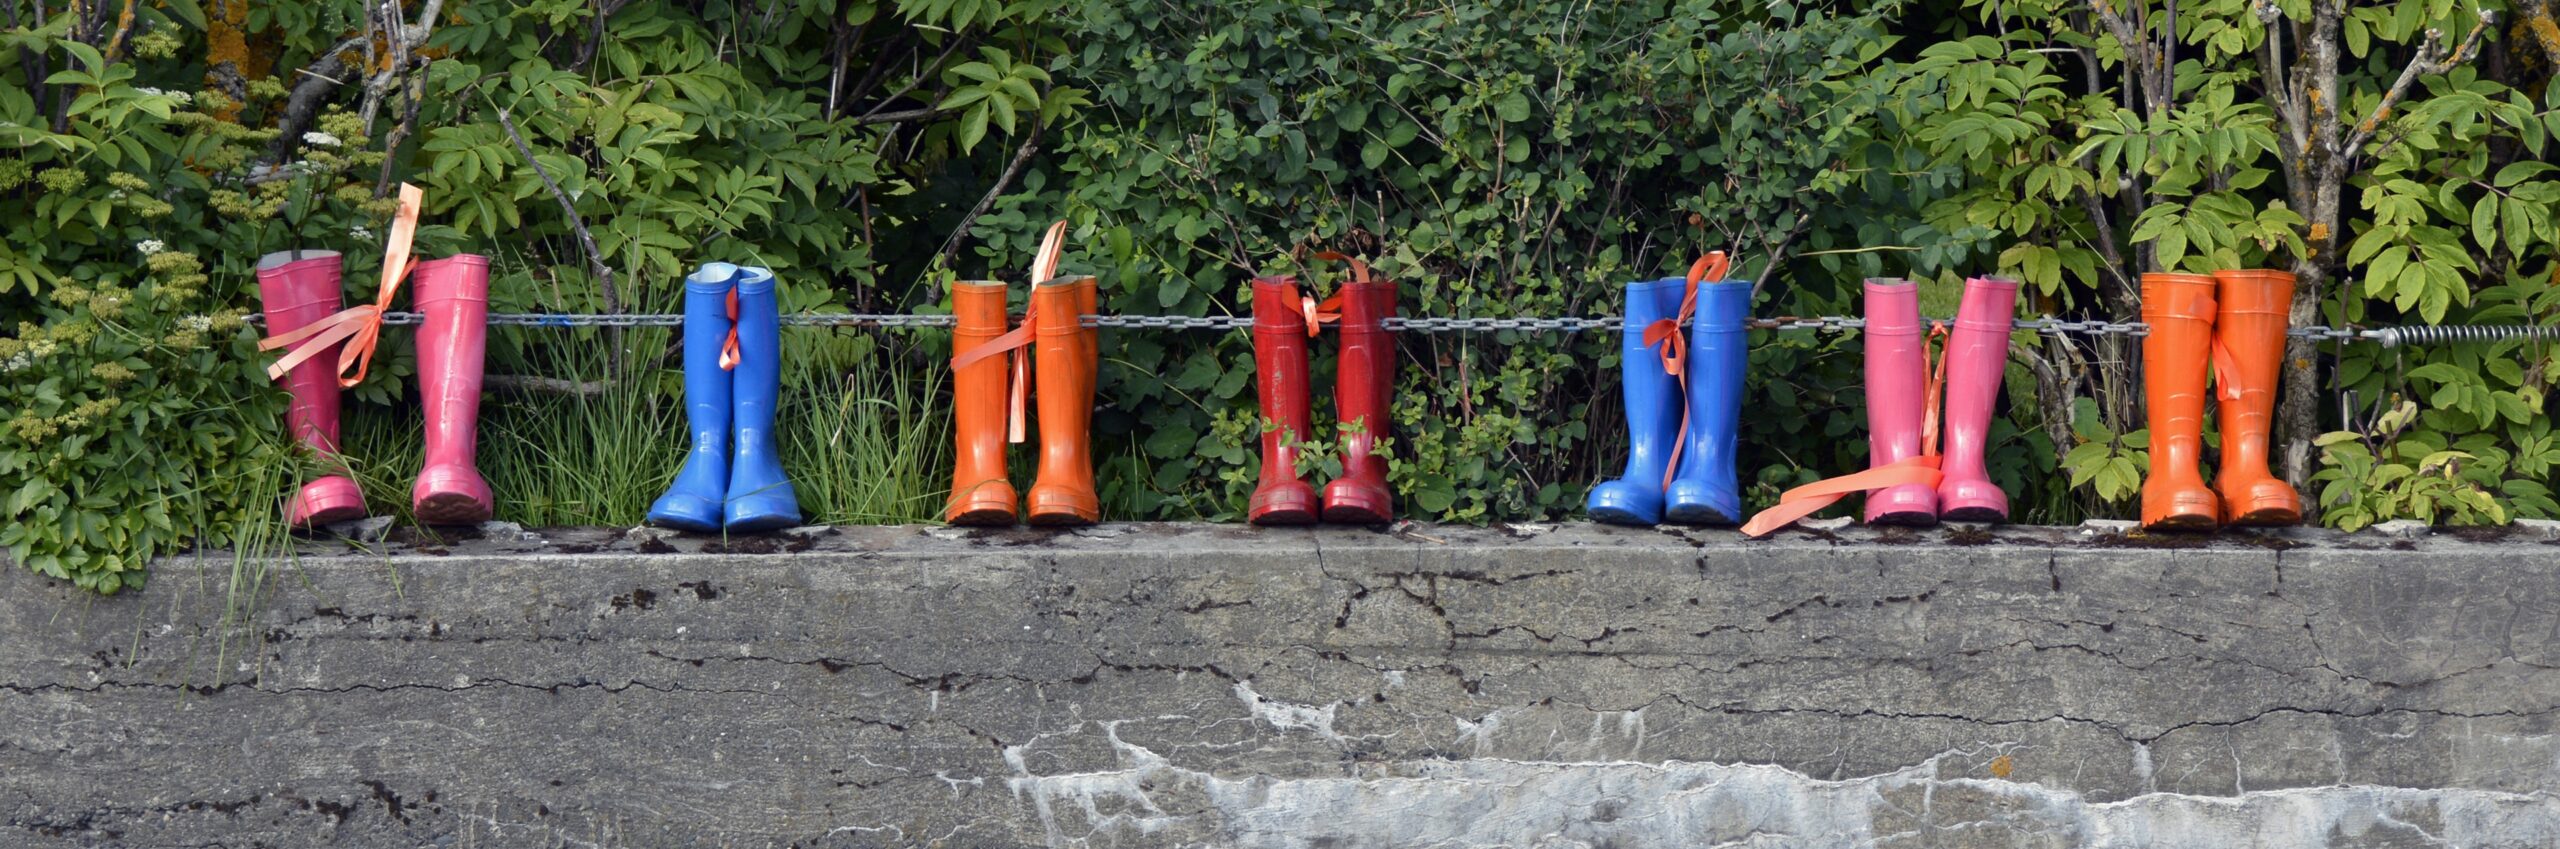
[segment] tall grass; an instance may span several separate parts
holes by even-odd
[[[529,526],[636,526],[679,469],[690,444],[678,357],[638,357],[619,377],[611,373],[599,331],[497,327],[492,332],[546,334],[541,347],[525,352],[523,370],[587,391],[496,382],[482,400],[477,464],[496,495],[496,518]],[[948,415],[939,358],[923,355],[918,339],[870,335],[881,331],[792,327],[784,329],[785,357],[776,424],[788,472],[810,523],[869,524],[934,521],[950,473]],[[351,409],[344,444],[373,514],[407,517],[410,485],[423,460],[423,424],[414,388],[405,388],[398,406]],[[674,335],[663,328],[628,330],[625,351],[668,352]],[[573,345],[548,334],[590,336]]]

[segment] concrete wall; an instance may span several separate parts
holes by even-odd
[[[163,563],[146,592],[95,600],[11,568],[0,574],[0,846],[792,846],[1690,847],[1707,846],[2549,846],[2559,842],[2560,546],[2532,531],[2495,539],[2307,533],[2165,541],[2075,529],[1790,532],[1756,545],[1722,532],[1555,528],[1267,531],[1225,526],[1107,527],[1074,533],[893,528],[817,530],[736,544],[597,531],[327,549],[264,565],[264,586],[235,594],[229,558]]]

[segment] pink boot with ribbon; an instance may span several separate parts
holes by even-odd
[[[341,309],[341,256],[335,251],[285,251],[262,256],[256,269],[267,329],[274,334],[290,333],[322,321]],[[333,465],[339,448],[340,385],[333,368],[340,345],[334,342],[321,349],[321,354],[295,364],[275,379],[293,396],[286,423],[293,438]],[[331,473],[304,483],[286,507],[291,526],[302,528],[362,518],[365,513],[361,491],[349,477]]]

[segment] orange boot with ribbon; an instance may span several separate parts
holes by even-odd
[[[2213,346],[2217,280],[2204,274],[2146,273],[2141,278],[2141,312],[2148,329],[2143,344],[2145,410],[2149,429],[2149,473],[2140,492],[2142,525],[2151,529],[2212,530],[2220,520],[2220,501],[2201,476],[2202,422],[2205,408],[2209,349]]]
[[[948,523],[962,525],[1011,525],[1016,520],[1016,493],[1007,473],[1007,441],[1018,441],[1019,422],[1008,430],[1008,390],[1012,379],[1006,359],[984,357],[954,369],[955,472],[952,492],[943,517]],[[1008,332],[1006,292],[1003,282],[956,282],[952,294],[955,323],[953,342],[955,358],[1001,338]]]
[[[2288,482],[2270,473],[2270,433],[2295,281],[2291,273],[2269,270],[2227,270],[2214,273],[2219,292],[2215,337],[2221,439],[2219,468],[2214,483],[2222,501],[2222,521],[2229,525],[2293,525],[2302,522],[2301,497]]]

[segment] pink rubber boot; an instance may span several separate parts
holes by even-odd
[[[477,416],[482,385],[486,337],[488,259],[466,254],[418,263],[414,272],[414,303],[425,319],[416,337],[420,383],[425,411],[425,462],[413,489],[413,511],[419,521],[432,524],[470,524],[489,520],[493,513],[493,494],[474,464]]]
[[[1987,478],[1984,461],[1990,420],[2006,367],[2018,282],[1996,278],[1968,278],[1954,327],[1946,342],[1945,361],[1942,479],[1937,488],[1941,518],[1955,521],[2006,522],[2009,503],[2004,492]]]
[[[341,308],[341,256],[335,251],[285,251],[262,256],[256,269],[268,333],[279,336],[325,318]],[[279,383],[293,396],[287,419],[289,433],[305,446],[333,463],[339,448],[340,387],[337,372],[339,346],[334,346],[292,368]],[[360,487],[344,475],[330,474],[305,483],[286,507],[291,525],[301,528],[362,518],[365,512]]]
[[[1871,468],[1880,468],[1921,454],[1929,340],[1918,314],[1916,282],[1871,278],[1865,282],[1864,373],[1867,394]],[[1938,520],[1937,492],[1929,486],[1912,482],[1869,492],[1864,506],[1867,524],[1932,525]]]

